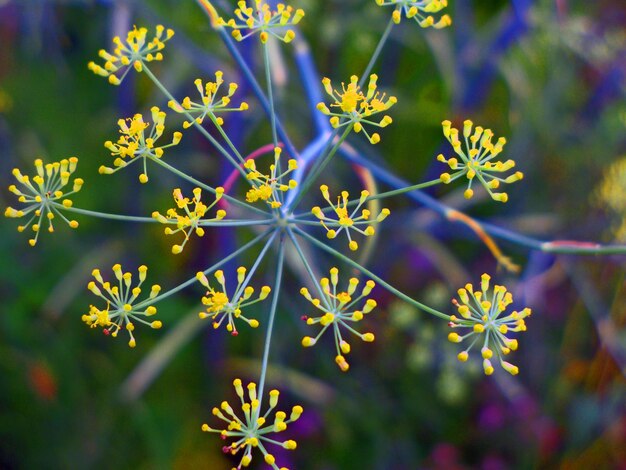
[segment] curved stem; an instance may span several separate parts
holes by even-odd
[[[268,363],[270,346],[278,299],[282,281],[282,272],[283,274],[285,248],[284,243],[284,234],[281,234],[276,271],[276,276],[275,287],[272,300],[268,322],[268,326],[266,334],[264,347],[261,372],[259,381],[258,394],[260,400],[262,400]]]
[[[339,252],[319,241],[302,230],[295,227],[295,231],[301,236],[314,245],[332,255],[345,262],[358,270],[365,275],[371,278],[383,287],[406,302],[432,315],[436,316],[445,320],[449,320],[450,316],[417,301],[398,290],[373,273],[351,259]]]

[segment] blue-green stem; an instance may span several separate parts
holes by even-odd
[[[213,145],[214,145],[223,156],[227,158],[232,165],[245,177],[246,175],[245,171],[241,166],[220,143],[216,141],[214,137],[206,131],[202,125],[198,124],[193,116],[184,110],[182,114],[193,123],[194,127]],[[168,99],[178,103],[178,102],[173,96],[162,84],[154,74],[150,70],[144,63],[143,70],[153,82],[162,92]]]
[[[282,276],[284,264],[285,245],[284,244],[284,234],[281,234],[279,246],[276,273],[275,288],[273,294],[264,346],[258,392],[259,399],[262,400],[268,363],[271,340],[277,307],[278,300],[282,282]]]
[[[151,223],[159,222],[156,219],[149,217],[130,216],[121,214],[113,214],[72,207],[67,207],[55,202],[50,204],[59,211],[70,212],[93,217],[130,222]],[[209,221],[200,221],[197,226],[208,227],[227,227],[250,226],[260,226],[274,224],[274,219],[265,219],[263,220],[231,220]],[[166,225],[176,225],[178,221],[173,220],[166,222]]]
[[[302,250],[302,249],[295,236],[292,230],[289,226],[287,232],[304,266],[312,280],[315,287],[318,292],[320,300],[325,304],[326,308],[330,308],[330,305],[327,304],[327,297],[322,290],[316,277]]]
[[[389,22],[373,54],[370,59],[368,64],[360,79],[358,86],[362,87],[371,71],[381,52],[392,30],[394,25],[393,18],[390,18]]]
[[[263,259],[267,251],[271,246],[273,241],[278,233],[276,229],[274,229],[273,233],[257,257],[254,263],[248,272],[247,275],[242,283],[233,295],[232,299],[237,299],[240,297],[250,281],[256,270],[258,266]]]
[[[240,161],[241,163],[245,163],[245,160],[241,154],[237,149],[224,130],[222,126],[218,123],[217,118],[214,113],[210,112],[208,115],[210,119],[218,130],[220,134],[230,148]]]
[[[218,27],[217,31],[233,58],[237,63],[251,88],[268,116],[271,116],[270,107],[268,101],[254,75],[238,50],[230,34],[222,27]],[[298,158],[298,152],[286,132],[279,119],[275,117],[277,134],[280,135],[281,140],[284,145],[287,152],[292,158]]]
[[[273,97],[272,81],[271,74],[269,55],[269,47],[267,42],[263,44],[264,58],[264,64],[267,87],[268,98],[270,109],[270,116],[272,136],[274,146],[277,146],[278,142],[276,126],[276,118],[275,105]],[[278,168],[279,172],[280,174],[280,168]]]
[[[272,136],[272,140],[274,147],[278,147],[278,142],[276,126],[276,117],[275,104],[273,94],[272,78],[269,55],[269,46],[267,42],[263,44],[263,53],[266,82],[268,98],[270,109],[270,119]],[[280,175],[282,172],[280,158],[275,162],[276,168],[276,173]],[[283,193],[279,191],[277,195],[278,200],[282,203],[284,202],[284,197]]]
[[[205,275],[212,273],[220,267],[241,254],[256,244],[271,233],[275,229],[269,228],[258,236],[215,264],[203,271]],[[195,276],[174,288],[151,299],[145,299],[144,301],[137,303],[134,307],[137,309],[154,304],[172,295],[197,282],[197,278]]]
[[[325,154],[326,151],[338,133],[334,132],[329,138],[329,142],[316,161],[315,165],[305,179],[298,191],[297,195],[291,203],[289,207],[289,211],[292,212],[314,182],[330,161],[352,130],[353,126],[353,123],[349,123],[342,135],[329,152]]]
[[[413,299],[392,286],[376,275],[351,259],[334,249],[319,241],[305,232],[295,227],[295,231],[301,236],[312,244],[341,260],[360,271],[363,274],[369,277],[386,289],[398,297],[410,304],[430,314],[446,320],[450,319],[449,315],[447,315],[441,312]]]
[[[129,222],[140,222],[144,223],[157,222],[154,218],[149,217],[127,216],[129,215],[112,214],[89,210],[73,207],[66,207],[61,204],[53,202],[51,205],[63,211],[75,213],[88,216],[113,220],[117,220]]]

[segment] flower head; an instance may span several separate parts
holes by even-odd
[[[185,97],[180,105],[174,100],[169,101],[168,106],[177,112],[182,113],[186,113],[195,116],[195,122],[201,124],[207,115],[219,126],[223,125],[223,118],[216,116],[216,113],[243,111],[248,109],[248,104],[244,101],[237,107],[229,107],[232,97],[239,86],[235,83],[230,83],[226,94],[218,98],[218,92],[221,86],[224,82],[223,78],[223,72],[217,71],[215,74],[215,82],[208,82],[204,85],[201,79],[196,79],[194,83],[201,97],[200,102],[193,102],[189,97]],[[185,121],[182,126],[187,129],[192,125],[194,121]]]
[[[263,286],[258,297],[254,300],[250,300],[255,291],[254,288],[248,285],[251,275],[246,277],[246,268],[242,266],[237,269],[237,279],[238,283],[233,295],[229,296],[227,292],[225,277],[223,271],[217,270],[214,275],[222,290],[215,290],[210,284],[205,274],[201,272],[197,273],[196,278],[207,290],[206,295],[202,298],[202,302],[206,307],[206,311],[200,312],[198,316],[202,319],[209,318],[213,319],[213,326],[216,330],[226,319],[226,329],[235,337],[238,333],[235,323],[235,319],[240,319],[246,322],[253,328],[257,328],[259,324],[258,320],[248,318],[242,314],[242,309],[265,299],[271,291],[270,286]]]
[[[135,303],[142,291],[141,286],[146,279],[147,267],[143,265],[138,268],[139,281],[136,286],[132,288],[132,272],[123,272],[120,264],[116,264],[111,268],[118,282],[112,286],[110,282],[104,280],[98,268],[93,270],[92,274],[96,281],[92,281],[88,284],[88,288],[92,293],[106,301],[106,309],[100,309],[91,304],[88,314],[82,315],[82,320],[92,328],[103,327],[103,333],[116,337],[121,329],[125,329],[129,333],[130,339],[128,345],[135,348],[136,342],[133,333],[136,323],[141,323],[155,329],[159,329],[162,325],[161,321],[148,321],[144,319],[156,315],[157,309],[153,306],[148,304],[157,296],[161,289],[159,285],[152,285],[148,298],[140,303]]]
[[[161,25],[157,25],[155,36],[149,41],[147,41],[147,28],[139,28],[135,27],[127,33],[126,39],[124,43],[118,35],[112,39],[115,47],[112,54],[103,49],[99,51],[99,56],[106,61],[103,67],[92,61],[88,64],[88,68],[96,74],[104,77],[108,77],[109,82],[114,85],[119,85],[131,69],[131,64],[137,72],[142,72],[144,62],[160,61],[164,58],[161,52],[165,47],[164,43],[170,39],[175,33],[172,29],[166,29]],[[121,77],[116,76],[116,72],[123,70]]]
[[[442,29],[452,24],[450,16],[446,14],[442,15],[438,20],[433,15],[442,11],[448,4],[448,0],[374,0],[380,6],[396,6],[392,15],[393,21],[399,25],[403,13],[408,20],[412,18],[423,28],[432,27],[436,29]]]
[[[502,367],[508,372],[515,375],[519,372],[517,367],[503,360],[503,356],[518,348],[518,340],[507,337],[512,332],[526,331],[525,318],[531,315],[531,308],[525,308],[519,312],[514,311],[505,316],[505,310],[513,301],[512,296],[504,286],[494,285],[492,294],[489,291],[490,276],[484,273],[481,278],[481,291],[474,291],[471,283],[458,290],[459,300],[453,299],[453,303],[457,308],[460,318],[455,315],[451,316],[450,326],[455,329],[460,328],[467,332],[463,335],[452,331],[447,338],[455,344],[471,338],[471,342],[465,350],[458,354],[458,359],[463,362],[467,361],[469,352],[476,343],[482,343],[481,352],[483,359],[483,367],[486,375],[491,375],[494,371],[491,360],[495,353]]]
[[[613,163],[605,170],[603,179],[596,189],[594,197],[596,204],[611,215],[613,220],[610,226],[609,234],[615,241],[626,242],[626,158],[623,157]]]
[[[183,136],[180,132],[174,132],[171,144],[156,146],[156,141],[162,136],[165,129],[164,122],[167,114],[155,106],[151,110],[153,124],[149,134],[144,131],[151,125],[144,121],[142,114],[136,114],[131,118],[118,120],[121,135],[115,143],[108,141],[103,144],[110,151],[112,156],[116,157],[113,163],[114,167],[100,166],[99,170],[100,174],[111,174],[138,160],[143,160],[143,170],[139,177],[140,183],[146,183],[148,179],[146,161],[160,159],[164,153],[164,149],[177,145]]]
[[[321,299],[312,297],[308,290],[303,287],[299,292],[318,309],[324,313],[320,316],[304,316],[307,325],[321,324],[322,328],[315,338],[307,336],[302,339],[302,346],[307,347],[315,345],[319,339],[328,328],[332,326],[337,351],[336,362],[342,371],[346,371],[350,368],[344,356],[350,352],[350,344],[342,338],[341,326],[366,342],[371,342],[375,339],[372,333],[359,333],[348,324],[360,321],[378,305],[375,300],[366,298],[375,286],[374,282],[369,279],[365,284],[359,296],[354,296],[359,283],[358,278],[350,278],[346,291],[338,291],[338,284],[339,270],[334,266],[330,271],[330,279],[324,277],[320,281],[319,286],[323,295]],[[361,304],[361,308],[357,309],[357,304]]]
[[[184,240],[181,245],[175,244],[172,247],[172,253],[177,254],[181,253],[190,237],[194,231],[198,237],[203,237],[205,232],[202,226],[203,223],[219,221],[223,219],[226,215],[226,211],[221,209],[217,211],[215,217],[207,219],[203,218],[210,209],[213,208],[222,197],[224,190],[222,187],[217,187],[215,191],[215,200],[208,206],[201,201],[201,189],[196,187],[193,191],[193,198],[190,200],[182,195],[182,191],[178,188],[174,189],[173,193],[173,197],[177,207],[169,209],[165,216],[157,211],[152,213],[152,217],[162,224],[176,224],[176,230],[169,227],[165,227],[165,234],[170,235],[183,232],[185,236]],[[182,209],[183,214],[179,214],[178,209]],[[193,209],[189,209],[193,203]]]
[[[18,201],[26,206],[22,209],[6,208],[4,215],[11,218],[19,218],[30,215],[28,221],[23,225],[18,226],[18,231],[22,232],[30,226],[35,233],[34,237],[28,241],[31,246],[35,246],[43,221],[47,219],[49,232],[54,232],[53,221],[58,214],[72,229],[78,227],[78,222],[74,220],[69,220],[61,213],[61,209],[71,207],[74,203],[67,197],[81,190],[84,181],[80,178],[74,178],[71,191],[64,192],[63,188],[69,183],[70,177],[76,168],[78,160],[76,156],[56,162],[46,164],[40,159],[35,160],[36,175],[31,178],[21,173],[19,169],[15,168],[12,173],[22,188],[13,185],[9,185],[9,191],[18,196]]]
[[[389,209],[383,208],[377,216],[373,217],[369,209],[360,209],[370,195],[368,191],[363,190],[359,199],[354,209],[350,212],[348,206],[352,204],[349,201],[349,193],[346,191],[342,191],[340,196],[338,196],[336,205],[331,201],[327,185],[321,185],[320,189],[324,198],[328,203],[337,218],[328,217],[319,206],[313,207],[312,212],[320,221],[321,225],[327,230],[327,238],[334,239],[344,230],[349,242],[349,248],[353,251],[358,250],[358,243],[352,239],[351,231],[357,232],[365,236],[370,236],[374,235],[375,231],[374,225],[383,221],[390,213]]]
[[[381,140],[378,133],[369,134],[363,126],[365,124],[381,128],[385,127],[392,123],[392,118],[386,114],[379,122],[368,119],[372,116],[387,110],[397,102],[397,98],[393,96],[386,98],[385,94],[377,91],[377,75],[372,74],[369,81],[367,93],[363,93],[358,84],[359,78],[355,75],[351,76],[350,82],[347,86],[343,82],[341,91],[332,88],[330,79],[326,78],[322,80],[326,93],[335,101],[330,104],[330,108],[323,102],[317,104],[317,109],[326,115],[331,116],[330,123],[334,129],[352,125],[357,134],[362,131],[371,143],[376,144]],[[335,112],[331,108],[338,108]]]
[[[279,174],[279,162],[282,150],[279,146],[274,149],[274,164],[270,165],[270,170],[269,174],[263,174],[258,171],[254,160],[250,159],[245,162],[244,167],[248,170],[247,177],[253,187],[246,193],[246,201],[252,203],[256,202],[260,200],[265,201],[273,208],[278,208],[282,206],[282,193],[295,188],[297,184],[296,180],[290,179],[286,184],[282,181],[286,175],[298,168],[296,159],[289,159],[287,169],[283,172]]]
[[[276,4],[276,10],[272,11],[270,5],[264,0],[254,0],[254,6],[247,7],[246,1],[242,0],[237,3],[238,7],[234,12],[240,23],[233,19],[227,21],[222,18],[217,19],[219,25],[228,27],[233,29],[232,35],[237,41],[241,41],[259,32],[261,43],[266,43],[270,35],[286,43],[291,42],[295,36],[295,32],[288,26],[293,26],[298,24],[305,14],[302,9],[295,10],[290,6],[280,3]],[[246,34],[242,35],[241,30],[249,30]]]
[[[463,134],[465,145],[465,151],[459,136],[459,131],[451,126],[451,122],[446,120],[442,122],[444,135],[452,145],[455,152],[461,159],[461,161],[454,157],[447,159],[441,154],[436,159],[447,164],[454,173],[442,173],[440,178],[443,183],[447,184],[462,176],[466,176],[469,182],[464,194],[467,199],[473,197],[472,182],[477,179],[495,201],[508,202],[508,194],[504,192],[493,192],[492,190],[500,187],[501,183],[513,183],[523,178],[523,173],[518,171],[505,178],[496,176],[511,169],[516,165],[514,161],[510,159],[504,162],[497,162],[493,161],[502,151],[507,139],[503,137],[499,138],[495,145],[492,143],[493,133],[490,129],[484,129],[478,126],[473,129],[473,123],[469,120],[464,121]]]
[[[222,439],[234,438],[233,442],[223,448],[223,452],[235,455],[242,450],[241,460],[237,468],[249,466],[252,460],[252,453],[255,448],[259,449],[264,457],[264,461],[274,469],[278,470],[274,456],[265,448],[266,444],[278,445],[287,450],[293,450],[297,447],[297,443],[291,439],[281,442],[267,436],[285,431],[290,423],[298,421],[304,409],[298,405],[294,406],[288,419],[286,413],[282,411],[275,412],[272,420],[271,414],[278,404],[279,390],[273,390],[269,392],[269,408],[262,414],[261,409],[261,397],[257,396],[256,384],[252,382],[247,385],[247,397],[246,399],[241,379],[234,379],[233,384],[241,403],[242,416],[238,417],[234,410],[227,401],[223,401],[219,408],[215,407],[212,411],[213,415],[229,424],[223,429],[215,429],[206,424],[202,424],[202,431],[219,433]]]

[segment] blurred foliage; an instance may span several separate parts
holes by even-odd
[[[378,339],[371,345],[355,345],[350,373],[340,375],[325,348],[305,351],[299,346],[305,302],[291,295],[281,307],[268,380],[305,407],[304,419],[292,428],[298,451],[281,457],[287,466],[300,469],[509,468],[616,468],[626,464],[625,368],[626,364],[626,289],[622,257],[581,259],[533,253],[504,242],[502,247],[524,266],[520,278],[498,273],[515,285],[515,297],[535,311],[517,357],[521,376],[485,378],[477,368],[459,367],[443,326],[379,292],[381,309],[367,320]],[[46,233],[33,250],[11,220],[2,218],[0,228],[0,468],[230,468],[219,441],[199,432],[213,406],[232,393],[230,385],[233,376],[257,378],[263,335],[244,330],[236,340],[185,319],[194,318],[201,290],[190,288],[159,306],[165,329],[142,335],[135,350],[85,327],[80,320],[90,301],[85,287],[93,267],[148,264],[150,280],[171,288],[223,254],[241,234],[230,230],[194,241],[184,256],[174,258],[159,226],[129,225],[83,218],[78,232],[59,228],[53,237]],[[513,190],[507,207],[480,203],[465,210],[484,218],[539,238],[607,239],[604,205],[589,197],[602,180],[604,169],[626,151],[625,8],[619,0],[451,1],[454,26],[445,32],[424,32],[405,23],[395,30],[377,67],[383,85],[399,96],[393,123],[372,158],[380,158],[403,177],[414,182],[438,174],[433,157],[444,149],[440,123],[445,118],[470,118],[509,137],[508,153],[528,176]],[[165,101],[142,76],[134,76],[117,89],[91,74],[85,66],[122,26],[164,23],[178,32],[158,73],[169,88],[183,94],[196,76],[206,76],[219,65],[235,80],[238,71],[193,0],[93,1],[4,0],[0,8],[0,206],[14,203],[7,190],[13,166],[29,171],[35,156],[50,160],[79,155],[79,175],[87,181],[75,204],[98,211],[144,215],[169,203],[175,179],[153,170],[150,185],[140,187],[130,171],[106,178],[96,170],[109,157],[101,144],[116,133],[116,120]],[[399,203],[370,263],[401,289],[444,310],[457,286],[495,268],[494,260],[473,235],[409,203]],[[388,14],[369,0],[296,1],[307,13],[301,32],[310,42],[320,73],[341,80],[364,68],[386,24]],[[291,55],[281,55],[287,86],[279,87],[280,111],[298,147],[311,138],[309,117]],[[208,181],[221,181],[226,173],[204,142],[189,132],[171,160]],[[266,143],[268,123],[254,112],[230,130],[246,152]],[[136,385],[145,375],[144,358],[162,362],[163,370],[143,390]],[[458,193],[448,188],[434,191],[452,205],[459,204]],[[242,45],[244,56],[259,68],[253,47]],[[328,178],[352,178],[348,165]],[[290,275],[288,291],[297,292],[297,279]]]

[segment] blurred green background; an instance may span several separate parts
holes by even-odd
[[[305,330],[299,319],[309,308],[298,294],[298,276],[289,271],[272,348],[269,384],[282,390],[285,408],[300,402],[306,413],[289,434],[300,443],[296,452],[280,455],[279,464],[298,469],[626,468],[626,359],[624,257],[552,256],[502,241],[501,248],[523,268],[519,275],[503,272],[477,237],[416,204],[399,201],[374,248],[368,265],[406,293],[447,312],[455,289],[489,271],[511,289],[517,301],[534,309],[514,358],[522,373],[514,378],[501,371],[486,379],[477,363],[458,364],[455,347],[446,341],[447,325],[429,319],[380,291],[379,307],[366,323],[378,338],[374,344],[354,345],[349,374],[338,372],[330,342],[305,351],[299,344]],[[158,305],[162,331],[139,331],[135,350],[86,327],[79,319],[93,300],[85,287],[95,266],[106,272],[117,262],[134,271],[139,264],[149,265],[148,282],[171,288],[219,259],[250,233],[229,230],[192,240],[182,256],[169,256],[170,242],[156,225],[120,224],[81,217],[78,231],[58,224],[55,234],[42,233],[38,245],[31,249],[12,218],[0,221],[0,468],[173,468],[223,469],[235,465],[222,455],[220,439],[200,432],[202,422],[212,422],[211,407],[232,396],[231,379],[258,380],[264,328],[232,338],[196,320],[201,289],[190,288]],[[626,173],[614,165],[626,157],[626,9],[621,1],[450,0],[453,26],[445,31],[424,31],[407,21],[395,29],[376,68],[382,86],[398,96],[393,125],[381,132],[383,140],[373,151],[354,138],[353,144],[410,181],[427,180],[443,171],[433,160],[438,153],[451,151],[442,144],[441,120],[470,118],[508,138],[507,151],[527,177],[511,187],[509,204],[499,205],[478,197],[470,204],[462,199],[459,188],[438,188],[431,194],[482,219],[537,238],[615,242],[626,217],[625,207],[607,196],[626,192]],[[210,78],[218,66],[229,80],[242,82],[236,66],[193,0],[82,1],[4,0],[0,2],[0,206],[17,205],[8,188],[13,166],[31,174],[35,157],[50,161],[76,155],[80,160],[76,175],[85,179],[84,189],[74,198],[75,206],[106,212],[145,215],[168,208],[177,179],[150,167],[151,184],[139,185],[134,169],[111,176],[99,175],[96,168],[111,161],[102,143],[117,134],[116,120],[166,102],[145,77],[134,74],[119,88],[88,72],[86,64],[131,26],[163,24],[177,30],[156,73],[177,96],[184,96],[195,77]],[[298,0],[295,5],[307,11],[300,32],[309,42],[320,73],[339,82],[363,70],[387,22],[391,10],[377,7],[373,0]],[[288,46],[274,62],[284,81],[278,83],[279,110],[297,147],[302,148],[312,137],[310,114]],[[187,132],[181,145],[167,155],[168,161],[211,183],[223,181],[226,169],[197,133]],[[245,96],[253,109],[247,118],[227,125],[245,154],[268,142],[269,128],[253,96]],[[348,165],[341,163],[326,178],[359,188]],[[242,50],[260,75],[260,56],[253,44],[242,44]],[[264,263],[267,281],[272,279],[271,263]],[[267,312],[261,305],[255,315],[263,320]]]

